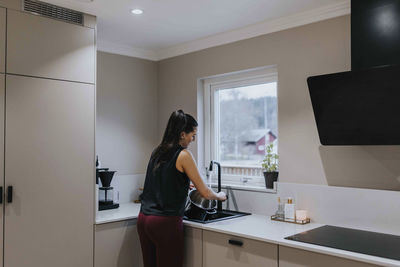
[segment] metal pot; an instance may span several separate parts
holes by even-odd
[[[188,197],[190,201],[191,204],[197,207],[206,211],[208,212],[206,213],[214,213],[216,212],[215,207],[216,209],[217,201],[215,200],[209,200],[202,197],[199,191],[195,189],[194,189],[189,192]]]

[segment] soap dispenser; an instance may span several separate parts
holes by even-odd
[[[287,204],[286,202],[284,208],[284,213],[285,219],[295,220],[295,206],[293,202],[293,199],[289,197],[287,200]]]

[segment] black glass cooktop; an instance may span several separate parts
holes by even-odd
[[[392,259],[396,260],[400,260],[400,236],[379,233],[332,226],[327,225],[315,229],[291,236],[285,238],[285,239],[307,243],[333,248],[370,255]]]

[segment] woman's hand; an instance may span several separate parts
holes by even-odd
[[[219,201],[223,201],[227,200],[227,195],[223,192],[222,191],[216,194],[217,196]]]

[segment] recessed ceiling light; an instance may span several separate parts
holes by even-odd
[[[136,15],[139,15],[143,13],[143,10],[139,9],[132,9],[131,12]]]

